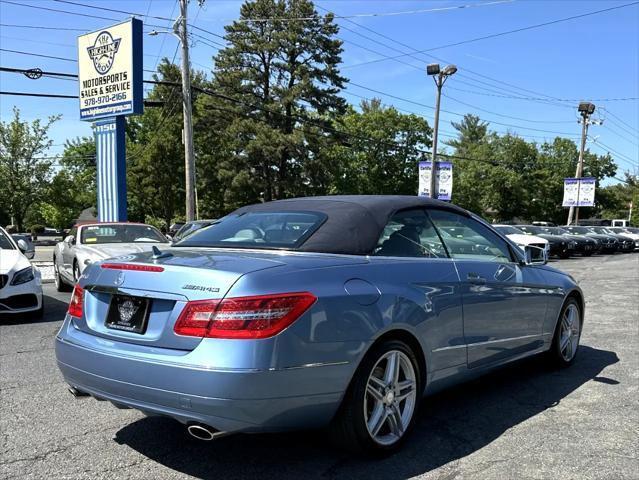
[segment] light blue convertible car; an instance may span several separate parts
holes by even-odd
[[[152,415],[164,415],[182,422],[193,436],[207,441],[231,432],[261,432],[328,426],[337,441],[356,449],[379,454],[398,447],[413,425],[422,396],[524,357],[543,353],[558,366],[569,366],[576,357],[584,315],[583,293],[569,275],[547,266],[543,250],[533,247],[519,248],[478,217],[449,203],[409,196],[330,196],[284,200],[243,207],[174,246],[96,263],[86,269],[75,288],[66,318],[56,339],[57,362],[74,395],[88,395]]]

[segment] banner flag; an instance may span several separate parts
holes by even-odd
[[[587,207],[594,206],[595,190],[596,179],[592,177],[585,177],[583,178],[565,178],[564,183],[564,193],[562,206],[567,207]]]
[[[436,177],[437,199],[450,201],[452,197],[453,175],[453,166],[451,162],[437,162]],[[423,196],[430,197],[431,165],[431,161],[420,161],[418,169],[419,175],[418,196]]]

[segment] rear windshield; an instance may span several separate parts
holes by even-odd
[[[213,247],[244,248],[275,248],[294,249],[299,247],[326,219],[326,215],[316,212],[247,212],[237,215],[228,216],[208,228],[197,230],[174,246],[181,247]]]
[[[104,225],[86,226],[82,228],[81,239],[81,243],[86,244],[139,243],[165,243],[169,240],[159,232],[156,228],[147,225],[125,224],[116,224],[112,225]]]
[[[493,226],[494,229],[501,233],[505,235],[517,234],[521,234],[524,233],[520,230],[514,227],[510,226]]]

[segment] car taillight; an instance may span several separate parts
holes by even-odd
[[[68,309],[68,314],[74,317],[81,318],[83,311],[83,304],[84,290],[80,286],[76,284],[73,291]]]
[[[307,292],[232,298],[220,300],[212,300],[192,301],[187,303],[175,325],[174,332],[180,335],[214,338],[243,339],[258,339],[271,337],[281,332],[301,316],[317,299],[313,294]]]

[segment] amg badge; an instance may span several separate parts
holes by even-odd
[[[182,286],[182,289],[189,290],[204,291],[214,293],[220,292],[218,287],[210,287],[198,285],[190,284],[186,284]]]

